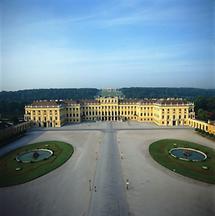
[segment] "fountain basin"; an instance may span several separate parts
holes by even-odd
[[[50,157],[53,155],[53,151],[52,151],[48,149],[35,149],[30,151],[24,152],[23,152],[19,154],[16,156],[16,160],[19,162],[25,163],[36,162],[48,159]]]
[[[207,159],[207,155],[203,152],[195,149],[190,148],[178,147],[176,148],[172,148],[169,152],[169,153],[172,157],[187,161],[191,161],[196,162],[203,161]]]

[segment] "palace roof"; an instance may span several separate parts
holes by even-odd
[[[118,100],[118,104],[131,104],[136,105],[134,104],[141,105],[149,105],[153,104],[162,105],[189,105],[193,104],[188,101],[180,98],[176,98],[158,99],[150,99],[146,98],[144,99],[120,99]],[[100,104],[102,103],[98,100],[93,99],[79,100],[65,99],[67,100],[43,100],[35,101],[30,105],[27,107],[53,107],[66,106],[74,104],[81,105]]]
[[[58,107],[62,105],[62,102],[61,101],[49,100],[42,100],[38,101],[35,101],[31,104],[28,106],[35,107]]]

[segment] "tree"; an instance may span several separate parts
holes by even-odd
[[[207,121],[208,120],[208,116],[206,111],[202,109],[198,109],[197,116],[199,120]]]

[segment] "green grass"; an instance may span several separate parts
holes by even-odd
[[[175,169],[175,172],[188,177],[201,181],[212,184],[215,184],[215,150],[211,148],[194,143],[186,141],[170,139],[163,139],[165,140],[160,140],[153,143],[149,146],[149,151],[154,160],[158,162],[158,163],[171,170]],[[208,158],[204,161],[198,162],[184,161],[173,157],[169,154],[169,150],[175,147],[187,147],[196,149],[206,153]],[[208,168],[207,170],[203,169],[202,166],[207,166]],[[178,145],[174,147],[174,143]]]
[[[57,168],[67,161],[70,158],[74,151],[73,147],[70,144],[58,141],[44,141],[46,142],[41,142],[25,146],[17,149],[7,154],[0,158],[0,187],[2,187],[20,184],[30,181],[48,173],[53,170]],[[54,154],[49,159],[37,162],[31,163],[25,163],[17,162],[15,158],[16,158],[17,154],[22,152],[31,150],[36,148],[46,148],[52,150]],[[16,170],[17,167],[21,168],[21,170],[17,171]]]

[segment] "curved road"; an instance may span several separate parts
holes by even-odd
[[[103,143],[102,143],[98,159],[94,181],[92,187],[92,191],[90,203],[88,212],[88,216],[125,216],[129,214],[128,207],[125,190],[125,184],[123,180],[122,173],[120,158],[116,137],[115,131],[112,127],[112,123],[108,123],[105,131]]]

